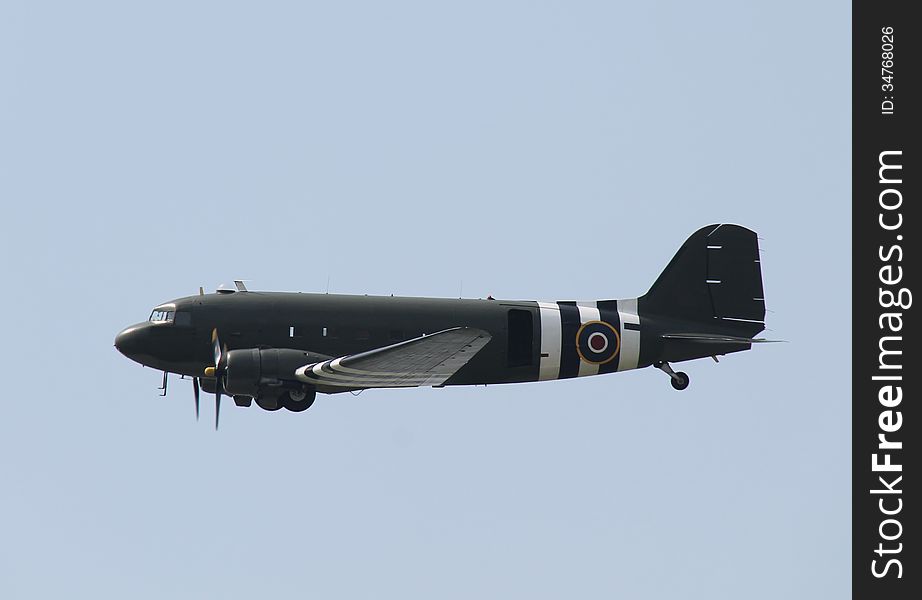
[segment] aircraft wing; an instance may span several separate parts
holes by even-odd
[[[298,380],[320,387],[349,389],[432,386],[441,385],[463,366],[490,341],[491,335],[485,331],[474,328],[458,327],[423,336],[396,344],[322,362],[314,363],[298,368],[295,373]]]

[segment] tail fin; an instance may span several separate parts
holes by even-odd
[[[755,232],[738,225],[716,224],[701,228],[688,238],[647,293],[637,300],[642,313],[693,322],[702,325],[702,331],[721,331],[751,338],[764,329],[765,311],[758,240]]]

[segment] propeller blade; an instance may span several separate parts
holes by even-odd
[[[217,328],[214,328],[212,334],[212,341],[214,357],[214,367],[209,367],[205,370],[206,376],[214,376],[216,380],[215,389],[215,430],[218,431],[221,399],[223,388],[223,382],[225,366],[224,362],[227,351],[227,347],[222,345],[220,341]]]
[[[196,420],[199,420],[200,394],[200,388],[198,378],[194,376],[193,381],[193,386],[194,398],[195,412]]]
[[[215,369],[220,369],[223,356],[222,353],[222,347],[219,340],[217,328],[213,328],[212,339],[214,362]]]
[[[220,389],[216,389],[215,412],[215,430],[218,431],[221,400],[221,393]]]

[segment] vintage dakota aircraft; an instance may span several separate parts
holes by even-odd
[[[117,349],[132,360],[164,372],[162,389],[165,396],[168,372],[192,378],[196,417],[199,411],[199,389],[215,394],[217,427],[222,394],[231,395],[239,407],[255,403],[265,410],[286,409],[299,412],[311,406],[317,393],[333,393],[377,388],[514,383],[570,378],[655,366],[669,375],[674,389],[684,390],[690,377],[671,368],[670,363],[748,350],[764,327],[765,310],[757,235],[739,225],[717,224],[702,228],[689,237],[647,293],[635,299],[551,302],[388,297],[248,291],[241,281],[235,289],[177,299],[155,307],[148,321],[126,328],[114,339]]]

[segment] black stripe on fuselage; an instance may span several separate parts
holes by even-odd
[[[559,308],[561,321],[561,340],[560,379],[577,377],[579,372],[579,365],[580,361],[576,344],[576,336],[580,326],[580,314],[576,302],[562,301],[557,303]]]
[[[622,329],[618,312],[616,300],[607,300],[603,301],[598,301],[597,304],[600,314],[600,319],[604,322],[612,326],[619,334],[619,341]],[[620,344],[619,351],[613,360],[599,366],[599,373],[601,374],[614,372],[618,370],[620,359]]]

